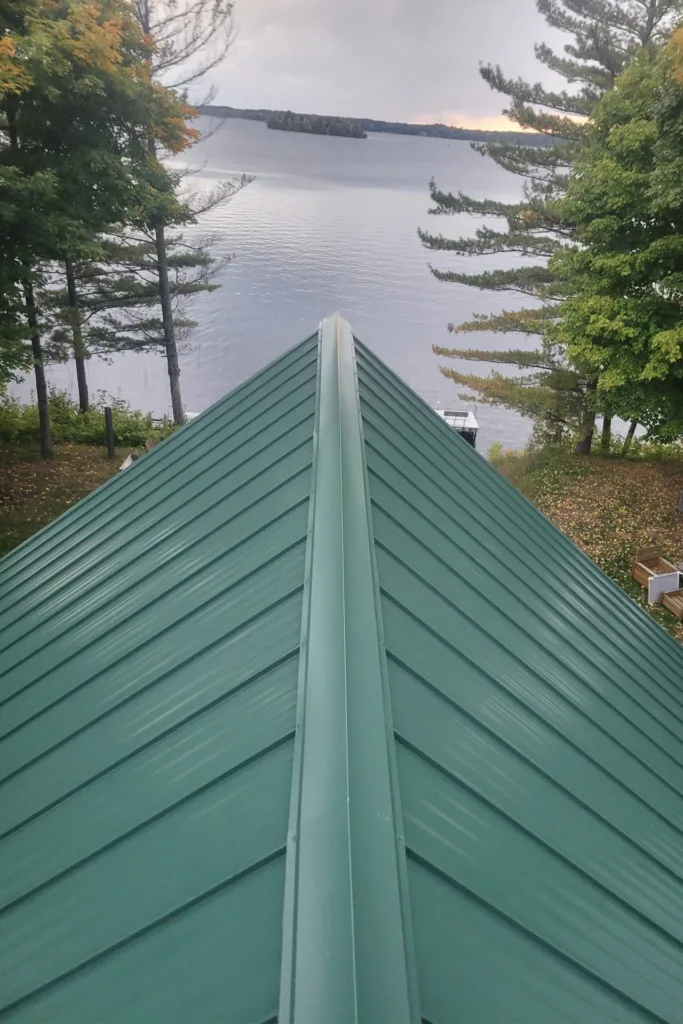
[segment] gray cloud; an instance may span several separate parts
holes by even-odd
[[[509,74],[548,80],[534,60],[533,43],[541,38],[556,42],[531,0],[425,0],[417,5],[409,0],[238,0],[236,11],[238,35],[228,60],[216,77],[217,101],[237,106],[284,108],[402,120],[456,120],[465,123],[499,118],[503,102],[478,76],[479,61],[499,62]]]

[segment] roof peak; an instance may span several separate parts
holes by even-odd
[[[319,382],[304,600],[292,805],[288,841],[288,885],[286,890],[280,1024],[351,1024],[357,1020],[406,1024],[420,1019],[409,929],[408,895],[399,837],[397,785],[390,747],[387,679],[362,436],[353,336],[348,322],[337,313],[321,322],[319,346]]]

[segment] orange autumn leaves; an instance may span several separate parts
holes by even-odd
[[[674,55],[674,66],[673,77],[679,84],[683,84],[683,27],[682,27],[673,32],[669,45]]]
[[[11,37],[5,36],[0,39],[0,93],[16,95],[22,92],[30,82],[27,70],[16,58],[16,46]]]
[[[80,3],[70,6],[65,18],[50,18],[51,8],[58,16],[60,4],[53,2],[44,4],[46,9],[45,14],[41,20],[43,25],[51,30],[54,40],[59,43],[61,51],[74,61],[109,74],[114,74],[123,63],[122,45],[123,41],[123,16],[119,14],[106,18],[103,9],[94,3]]]
[[[78,74],[82,89],[101,90],[108,79],[115,79],[132,94],[137,90],[146,90],[157,114],[149,124],[149,135],[172,153],[178,153],[197,140],[199,134],[187,123],[197,114],[178,93],[152,81],[151,64],[154,41],[142,33],[125,0],[107,0],[84,2],[80,0],[35,0],[27,6],[23,35],[10,31],[0,38],[0,94],[19,96],[34,85],[39,75],[47,73],[57,82],[60,75]]]

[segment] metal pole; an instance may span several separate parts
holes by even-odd
[[[113,426],[112,411],[111,407],[105,407],[104,411],[106,439],[107,442],[108,458],[114,458],[115,454],[115,438]]]

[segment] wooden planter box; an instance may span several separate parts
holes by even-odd
[[[653,548],[637,549],[632,566],[632,577],[643,587],[648,587],[649,580],[654,577],[678,572],[677,567],[663,557]]]
[[[662,604],[665,607],[680,620],[683,621],[683,589],[662,595]]]

